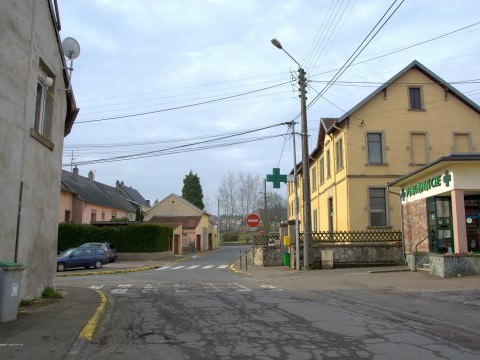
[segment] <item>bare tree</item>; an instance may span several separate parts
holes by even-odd
[[[219,188],[219,207],[221,210],[220,214],[223,214],[223,220],[222,227],[224,231],[230,231],[233,229],[232,222],[237,212],[237,201],[236,197],[237,193],[237,179],[235,175],[230,171],[226,176],[222,178],[221,184]]]
[[[261,186],[261,179],[257,176],[252,176],[251,174],[239,173],[238,178],[237,198],[239,207],[240,215],[245,216],[249,214],[255,210],[256,204],[257,199],[258,199]]]

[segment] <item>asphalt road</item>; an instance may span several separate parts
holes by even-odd
[[[372,281],[400,281],[402,275],[388,274],[373,275],[362,270],[314,271],[303,274],[289,271],[272,273],[268,271],[249,276],[230,272],[227,266],[238,259],[240,248],[223,248],[218,251],[167,267],[135,273],[59,279],[59,284],[96,288],[106,294],[109,301],[106,312],[93,339],[78,358],[89,359],[320,359],[480,359],[480,334],[478,327],[480,320],[480,290],[470,287],[454,294],[448,291],[397,291],[393,282],[390,286],[367,286]],[[413,274],[415,281],[422,281],[421,275]]]

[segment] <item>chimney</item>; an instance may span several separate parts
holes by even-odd
[[[146,200],[146,206],[150,208],[151,207],[150,200]]]
[[[94,181],[94,173],[93,171],[89,171],[88,175],[88,179],[91,181]]]
[[[78,176],[79,174],[79,170],[77,166],[76,165],[73,169],[73,175]]]
[[[119,189],[121,188],[120,182],[118,179],[116,182],[116,188]]]

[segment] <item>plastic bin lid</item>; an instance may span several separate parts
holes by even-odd
[[[15,262],[4,262],[0,261],[0,268],[7,268],[18,267],[22,267],[25,266],[21,263]]]

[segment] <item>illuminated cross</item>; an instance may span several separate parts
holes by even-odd
[[[287,181],[287,176],[285,175],[281,175],[280,173],[280,169],[278,168],[273,168],[273,174],[267,174],[267,179],[266,177],[267,182],[272,182],[273,184],[273,188],[280,188],[280,182],[286,183]]]
[[[446,170],[445,173],[444,177],[443,175],[443,180],[446,186],[448,187],[450,182],[452,179],[452,178],[448,170]]]

